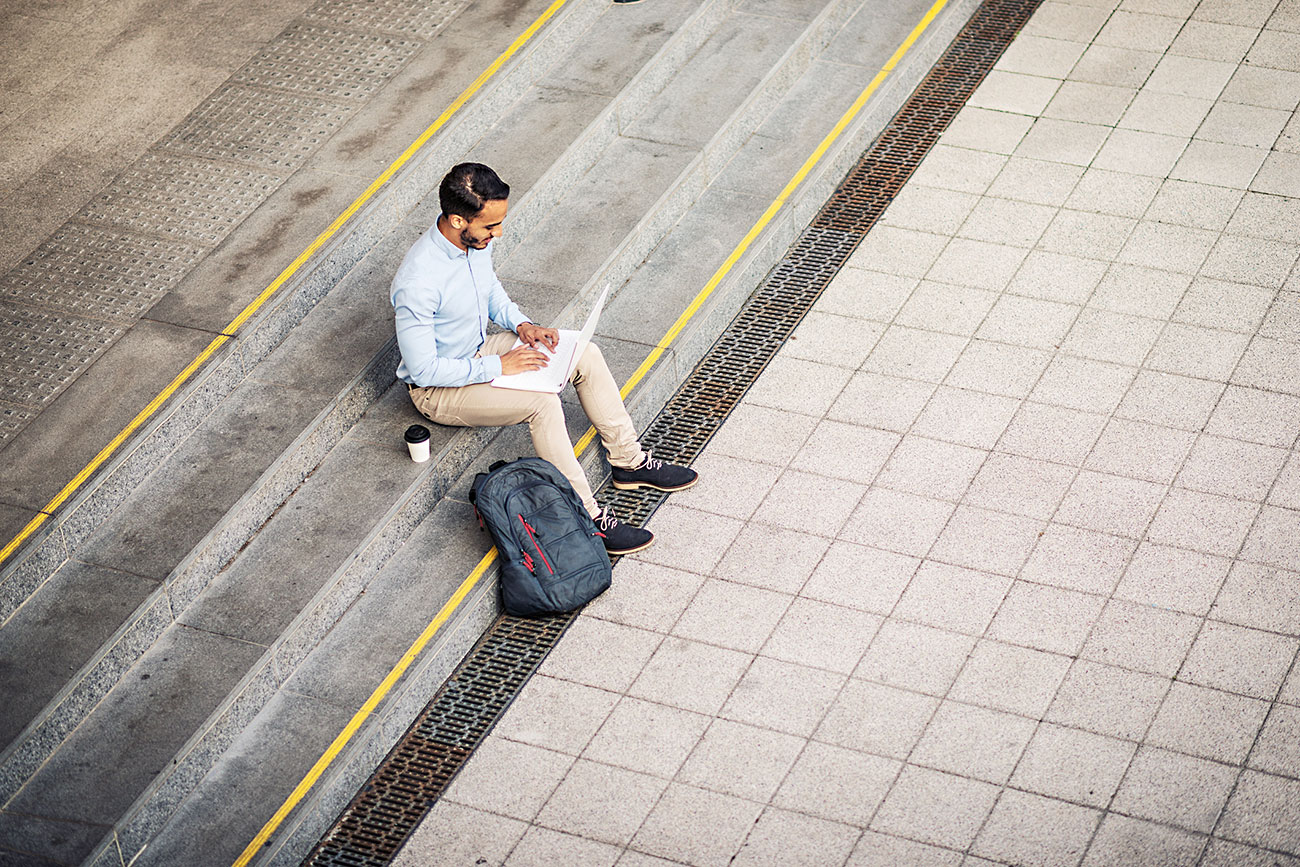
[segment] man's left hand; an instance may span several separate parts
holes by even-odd
[[[557,329],[540,327],[532,323],[524,323],[519,326],[516,333],[523,343],[535,349],[539,342],[545,346],[553,352],[558,344],[559,337]]]

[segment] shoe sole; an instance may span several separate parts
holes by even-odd
[[[695,485],[698,481],[698,477],[686,484],[673,487],[665,487],[646,482],[620,482],[611,480],[615,488],[621,490],[631,490],[645,488],[670,493],[685,490]]]
[[[613,550],[606,547],[606,551],[609,556],[622,556],[638,552],[646,549],[655,543],[653,536],[650,540],[639,546],[622,550]]]

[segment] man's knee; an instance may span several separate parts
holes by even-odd
[[[599,347],[593,342],[589,342],[579,360],[576,370],[578,380],[587,377],[594,371],[606,368],[606,363]]]
[[[563,407],[559,394],[536,392],[531,394],[528,403],[528,418],[530,422],[539,419],[544,419],[550,417],[558,417],[563,419]]]

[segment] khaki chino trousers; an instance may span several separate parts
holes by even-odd
[[[593,518],[600,511],[589,483],[574,454],[566,427],[561,400],[558,394],[496,388],[486,382],[458,387],[410,387],[410,395],[414,405],[421,414],[438,424],[469,427],[513,425],[527,421],[536,454],[555,465],[570,482]],[[644,459],[633,424],[625,408],[618,388],[598,347],[594,343],[588,345],[570,381],[575,385],[581,405],[597,431],[613,466],[629,468],[637,465]],[[501,355],[510,350],[516,339],[516,333],[506,332],[487,336],[479,356]]]

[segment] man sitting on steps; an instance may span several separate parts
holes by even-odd
[[[619,522],[609,509],[599,507],[569,441],[559,395],[494,387],[489,384],[495,376],[541,369],[548,359],[536,346],[556,347],[558,331],[533,324],[509,297],[494,272],[488,245],[501,234],[510,189],[487,165],[463,163],[452,168],[439,185],[441,213],[436,222],[408,251],[392,282],[391,294],[401,359],[396,375],[407,384],[416,409],[435,423],[457,426],[498,426],[528,422],[536,453],[565,474],[604,536],[606,549],[612,554],[626,554],[649,547],[654,538],[649,531]],[[669,492],[689,488],[698,477],[690,468],[664,463],[642,450],[616,384],[597,346],[589,343],[572,376],[582,406],[598,432],[609,457],[615,488],[627,489],[646,487]],[[507,331],[489,336],[485,332],[489,319]],[[512,349],[517,334],[523,345]]]

